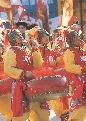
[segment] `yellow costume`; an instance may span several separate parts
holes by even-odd
[[[61,99],[57,99],[55,100],[51,100],[50,103],[57,117],[60,117],[61,115],[66,113],[69,112],[69,109],[65,110],[63,110],[63,105],[61,101],[59,100]]]
[[[80,107],[79,108],[74,110],[68,121],[85,121],[86,119],[86,105]],[[83,113],[82,114],[82,112],[83,112]],[[80,115],[79,116],[79,114],[80,114]]]
[[[31,112],[30,113],[29,120],[32,121],[49,121],[49,110],[43,109],[40,108],[40,102],[31,102],[30,105]]]
[[[6,121],[11,121],[11,120],[13,116],[11,109],[11,105],[10,101],[11,97],[11,94],[10,94],[0,97],[0,114],[1,112],[4,116]]]

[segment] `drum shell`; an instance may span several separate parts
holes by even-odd
[[[69,92],[69,86],[66,80],[66,77],[43,77],[45,78],[34,79],[32,80],[27,82],[27,90],[25,90],[26,97],[30,100],[28,101],[45,101],[52,100],[57,98],[66,96]],[[0,96],[3,96],[7,94],[12,92],[12,87],[11,82],[8,78],[4,78],[6,79],[0,80]]]
[[[46,77],[44,78],[43,78],[36,80],[35,79],[31,82],[30,80],[27,84],[28,88],[25,92],[26,95],[30,101],[39,101],[52,100],[57,98],[62,97],[67,95],[69,91],[69,87],[67,81],[66,82],[66,77]]]
[[[0,96],[3,96],[7,94],[12,92],[11,89],[12,91],[11,87],[11,83],[9,79],[10,78],[6,78],[2,80],[0,80]]]

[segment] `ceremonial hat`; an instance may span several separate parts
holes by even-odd
[[[13,30],[11,30],[8,34],[8,38],[9,42],[13,47],[15,45],[16,39],[15,38],[17,34],[19,31],[15,29]]]
[[[66,38],[66,40],[68,44],[73,44],[73,38],[79,34],[75,31],[73,30],[71,30],[67,33]]]

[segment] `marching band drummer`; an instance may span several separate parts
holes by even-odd
[[[85,87],[86,83],[86,64],[82,59],[83,53],[80,49],[80,43],[81,41],[79,35],[76,31],[72,30],[70,30],[67,34],[66,38],[68,39],[66,40],[69,46],[69,49],[68,47],[64,54],[64,57],[63,57],[65,65],[66,71],[70,73],[71,74],[70,79],[70,81],[69,81],[72,87],[73,94],[72,95],[71,100],[71,104],[70,108],[72,112],[72,114],[68,120],[69,121],[85,121],[86,117],[86,85]]]
[[[26,81],[30,79],[34,78],[34,76],[32,72],[33,68],[39,68],[43,62],[41,55],[39,51],[35,51],[33,52],[33,56],[29,53],[28,53],[23,49],[22,48],[23,40],[24,40],[21,34],[18,30],[11,30],[8,35],[8,39],[11,45],[11,48],[8,49],[4,55],[4,71],[11,79],[12,77],[12,95],[13,93],[12,100],[12,105],[13,117],[12,121],[24,121],[29,118],[28,117],[30,113],[30,110],[33,110],[36,114],[38,117],[39,121],[49,121],[49,110],[44,109],[41,107],[43,107],[40,102],[34,102],[29,104],[26,97],[24,93],[23,93],[23,95],[18,94],[23,92],[21,91],[25,92],[23,91],[27,89],[27,88],[25,84],[25,80]],[[23,105],[23,99],[21,98],[24,98],[24,102],[25,102]],[[21,86],[23,90],[20,89]],[[36,63],[37,62],[39,63]]]

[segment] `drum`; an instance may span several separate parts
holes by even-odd
[[[26,96],[29,100],[30,101],[34,102],[35,101],[47,101],[55,99],[66,96],[69,92],[69,86],[66,80],[66,77],[62,76],[46,76],[46,77],[35,79],[28,81],[27,84],[28,89],[25,91]]]
[[[12,91],[11,87],[11,83],[9,78],[5,78],[1,80],[0,81],[0,96],[4,96],[7,95],[7,94],[12,92],[11,89]]]
[[[33,79],[27,82],[27,90],[25,90],[25,94],[29,101],[33,102],[36,101],[47,101],[55,99],[66,96],[69,92],[69,86],[67,82],[66,77],[62,76],[45,76],[47,77],[36,78],[38,79]],[[6,79],[0,80],[0,96],[4,96],[7,95],[7,94],[12,92],[12,88],[11,81],[10,82],[9,78],[4,78]]]

